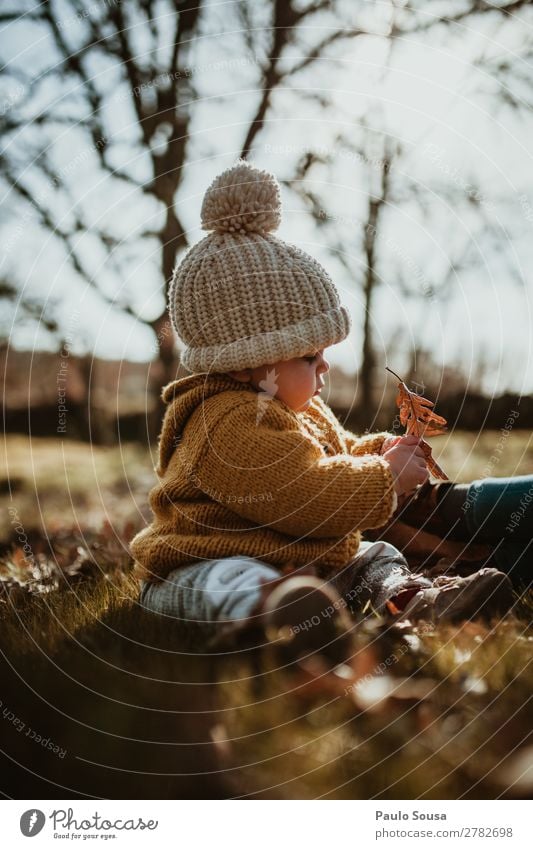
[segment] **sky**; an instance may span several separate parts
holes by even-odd
[[[354,321],[351,337],[328,351],[330,362],[352,373],[359,365],[363,314],[361,282],[365,266],[360,242],[369,191],[375,189],[385,137],[401,148],[391,173],[392,195],[380,229],[378,270],[381,280],[371,317],[377,349],[392,355],[391,339],[395,339],[393,368],[402,370],[417,339],[438,364],[459,365],[472,380],[483,362],[483,388],[489,393],[533,391],[532,327],[533,183],[531,160],[532,114],[524,108],[519,115],[495,98],[499,79],[472,63],[504,55],[527,71],[520,57],[523,41],[531,38],[532,17],[502,25],[491,15],[473,29],[463,27],[399,40],[391,57],[382,37],[390,4],[378,2],[352,23],[367,23],[377,35],[356,39],[330,49],[324,58],[276,92],[264,131],[258,136],[250,160],[283,180],[291,177],[298,157],[312,148],[331,161],[309,171],[304,187],[319,197],[328,221],[320,227],[301,197],[282,185],[283,218],[277,235],[314,255],[331,274]],[[49,134],[47,155],[53,166],[69,183],[70,197],[60,199],[30,168],[20,177],[39,189],[66,226],[74,209],[81,211],[88,228],[78,244],[92,272],[92,287],[77,277],[57,240],[37,228],[35,211],[5,195],[0,216],[0,270],[30,294],[52,301],[74,352],[88,349],[103,357],[147,360],[154,355],[154,337],[149,329],[102,301],[98,289],[118,303],[129,303],[146,318],[154,318],[162,308],[156,239],[140,239],[140,232],[161,226],[163,210],[139,192],[98,172],[96,156],[85,133],[61,128]],[[202,197],[212,178],[235,161],[258,102],[258,69],[231,16],[231,3],[212,2],[212,31],[191,45],[190,62],[201,97],[194,107],[186,172],[175,204],[191,245],[206,234],[199,228]],[[106,89],[106,130],[114,163],[143,181],[150,178],[149,159],[134,141],[136,126],[129,94],[120,83],[118,69],[95,60],[91,68],[95,81]],[[49,64],[51,47],[40,29],[24,21],[10,27],[1,52],[9,67],[30,66],[36,70]],[[34,113],[54,99],[61,109],[84,109],[71,80],[51,77],[36,89]],[[34,324],[21,322],[17,312],[10,342],[19,348],[55,347],[50,335]],[[288,67],[331,26],[330,14],[316,16],[284,60]],[[121,243],[110,261],[89,228],[105,226]],[[4,81],[0,90],[1,111],[16,109],[22,94]],[[81,24],[64,3],[63,30],[75,46]],[[25,132],[7,145],[34,144],[35,131],[30,112]],[[349,273],[330,249],[331,242],[341,243]],[[149,47],[139,26],[133,36],[140,53]],[[356,6],[339,3],[350,21]],[[168,30],[159,20],[163,53]],[[402,286],[414,294],[406,298]]]

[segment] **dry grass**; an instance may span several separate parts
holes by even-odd
[[[488,431],[476,433],[454,431],[450,434],[432,440],[433,454],[451,479],[462,482],[468,482],[481,477],[489,477],[512,476],[530,474],[533,467],[533,435],[529,430],[516,430],[505,431]]]
[[[531,763],[531,608],[525,600],[520,615],[486,628],[474,622],[458,627],[388,629],[375,619],[355,633],[353,669],[360,682],[355,689],[333,681],[329,697],[310,694],[310,688],[277,670],[266,652],[243,652],[222,657],[197,653],[197,633],[174,622],[145,614],[136,603],[138,586],[132,577],[126,539],[146,514],[146,493],[153,481],[152,458],[133,445],[111,450],[66,443],[64,451],[58,443],[14,437],[7,441],[7,470],[13,494],[6,507],[14,509],[32,550],[31,570],[16,550],[6,548],[1,569],[0,619],[2,658],[2,791],[14,798],[61,798],[77,796],[148,798],[251,796],[266,798],[435,798],[523,796],[531,793],[531,778],[524,777],[524,764]],[[457,434],[443,444],[438,459],[449,474],[465,480],[482,475],[500,440],[498,433],[479,437]],[[529,434],[512,432],[489,474],[527,473],[533,451]],[[2,532],[4,544],[17,537],[11,514],[7,510]],[[372,670],[392,658],[385,675],[372,675]]]

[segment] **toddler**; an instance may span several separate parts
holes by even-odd
[[[332,664],[340,663],[349,651],[350,612],[370,610],[397,615],[457,618],[505,611],[511,603],[508,577],[494,569],[485,569],[468,578],[434,582],[411,572],[403,555],[394,545],[381,539],[362,541],[361,533],[387,525],[401,500],[429,478],[419,439],[376,433],[359,437],[343,428],[320,395],[328,367],[327,348],[346,338],[351,321],[325,268],[309,255],[272,234],[280,222],[280,192],[274,176],[241,160],[217,177],[207,191],[202,204],[202,227],[210,233],[190,249],[175,271],[168,298],[172,324],[186,346],[181,360],[192,374],[165,387],[162,397],[168,406],[159,439],[158,483],[149,494],[154,521],[132,539],[131,548],[142,583],[141,602],[150,611],[200,624],[208,637],[229,624],[238,634],[258,624],[287,661],[317,651]]]

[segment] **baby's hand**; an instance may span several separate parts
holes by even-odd
[[[394,488],[398,496],[410,492],[429,478],[425,455],[420,438],[410,435],[396,438],[394,445],[381,453],[390,465],[394,481]]]
[[[380,450],[380,454],[382,455],[388,450],[400,441],[404,437],[400,436],[394,436],[390,435],[392,436],[387,436],[384,440]]]

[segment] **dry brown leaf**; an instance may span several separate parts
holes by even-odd
[[[394,372],[389,367],[385,368],[398,379],[398,392],[396,403],[399,409],[400,422],[406,429],[406,435],[413,435],[420,438],[443,435],[446,431],[447,420],[434,412],[434,403],[428,399],[408,389],[404,381]],[[422,445],[425,454],[428,470],[436,479],[448,480],[447,476],[432,456],[430,445],[423,440]]]

